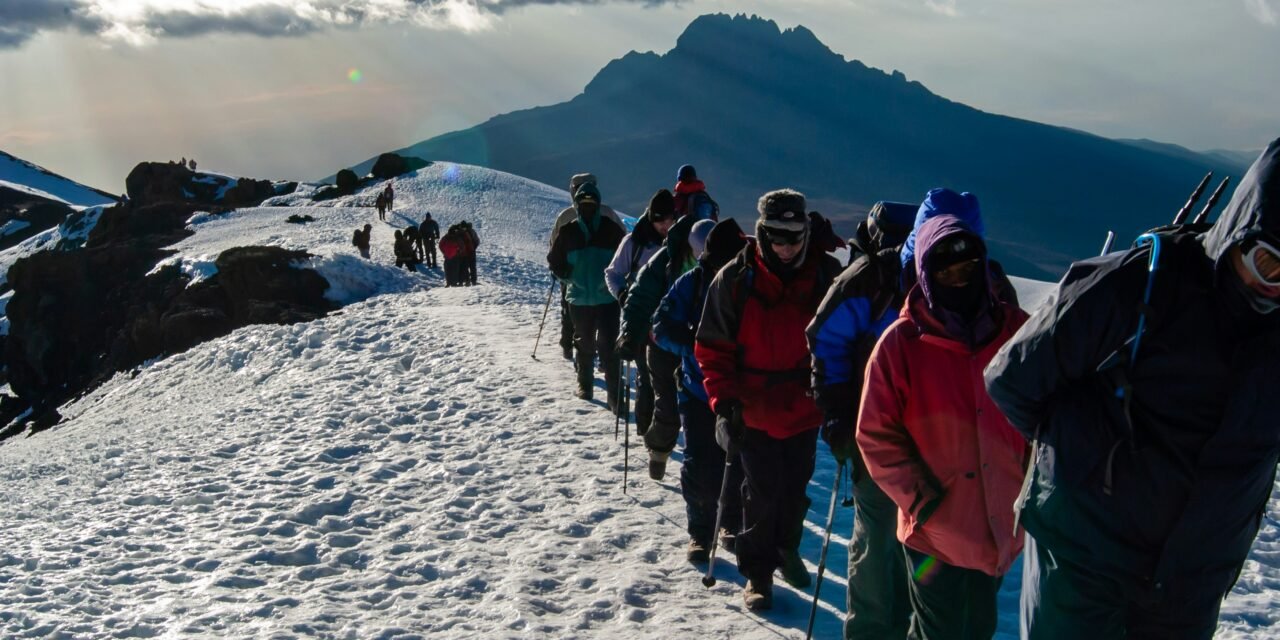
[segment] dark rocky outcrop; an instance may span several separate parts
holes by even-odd
[[[188,202],[231,207],[249,207],[258,205],[268,198],[279,195],[277,188],[271,181],[246,178],[231,179],[220,175],[194,172],[182,164],[170,163],[145,162],[137,165],[126,178],[126,187],[129,198],[136,204],[145,205],[168,202]]]
[[[344,194],[350,194],[356,189],[360,182],[358,177],[355,172],[349,169],[344,169],[339,171],[336,175],[335,183],[339,191]]]
[[[6,187],[0,186],[0,250],[7,249],[39,233],[59,225],[68,216],[74,213],[73,209],[64,203]]]
[[[415,157],[408,157],[393,153],[383,153],[375,161],[370,171],[373,176],[378,179],[390,179],[408,172],[424,168],[430,165],[428,161]]]
[[[18,261],[8,272],[14,294],[7,307],[11,331],[3,343],[3,356],[11,389],[18,399],[0,401],[0,419],[30,409],[31,431],[57,423],[56,408],[120,372],[132,369],[149,360],[177,353],[250,324],[299,322],[317,319],[335,307],[323,295],[329,284],[316,272],[294,266],[309,254],[272,247],[243,247],[226,250],[216,259],[217,274],[196,284],[176,266],[167,266],[151,273],[157,263],[173,253],[163,248],[188,235],[184,222],[204,206],[191,203],[170,203],[142,206],[135,202],[106,210],[82,249],[40,252]]]

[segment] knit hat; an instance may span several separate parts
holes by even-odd
[[[710,262],[713,267],[717,268],[729,262],[746,244],[746,237],[737,221],[731,218],[727,218],[715,224],[708,235],[704,246],[703,257]]]
[[[597,184],[597,177],[590,173],[582,173],[573,175],[571,178],[569,190],[570,194],[575,194],[580,186],[587,183]]]
[[[700,257],[703,253],[709,234],[716,225],[715,221],[707,220],[700,220],[692,226],[688,238],[688,243],[691,250],[691,255],[695,258]]]
[[[677,176],[677,181],[689,181],[697,179],[696,169],[692,165],[686,164],[679,168]]]
[[[657,191],[652,197],[647,210],[651,221],[661,221],[675,216],[675,201],[674,196],[669,190],[664,188]]]
[[[758,200],[758,211],[760,215],[758,225],[767,229],[777,230],[785,232],[796,233],[806,231],[808,224],[808,217],[806,213],[806,202],[803,193],[790,189],[781,189],[766,193]]]
[[[580,204],[588,202],[598,204],[601,202],[601,197],[600,192],[596,185],[592,182],[587,182],[580,185],[574,195],[574,200],[575,204]]]

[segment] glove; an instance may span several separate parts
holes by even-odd
[[[821,437],[828,445],[836,461],[842,464],[851,461],[859,455],[855,441],[855,426],[852,418],[845,416],[841,417],[828,415],[821,426]]]
[[[628,334],[622,334],[617,340],[615,344],[615,353],[622,361],[635,361],[637,358],[638,344]]]
[[[735,452],[740,448],[744,434],[745,428],[742,418],[742,406],[739,400],[723,400],[716,403],[716,440],[718,445],[727,453]]]

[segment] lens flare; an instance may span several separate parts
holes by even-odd
[[[929,556],[914,569],[913,576],[914,580],[918,583],[923,584],[929,584],[941,568],[936,558]]]
[[[358,84],[362,81],[363,75],[361,71],[357,68],[353,68],[348,71],[347,76],[350,82],[354,84]]]
[[[446,182],[450,184],[455,184],[462,178],[462,169],[456,164],[450,163],[444,170],[443,177]]]

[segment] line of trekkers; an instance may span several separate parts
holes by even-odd
[[[851,478],[856,512],[849,550],[846,638],[990,639],[996,631],[998,586],[1024,548],[1020,626],[1024,639],[1209,638],[1216,628],[1219,606],[1239,575],[1271,497],[1280,445],[1280,423],[1269,410],[1267,386],[1280,377],[1280,150],[1279,139],[1262,152],[1217,223],[1154,229],[1131,248],[1074,263],[1049,300],[1028,316],[1000,265],[989,257],[976,195],[934,188],[920,204],[877,203],[847,245],[795,190],[783,189],[760,196],[753,236],[720,214],[692,166],[680,167],[674,191],[657,191],[631,233],[627,233],[589,173],[571,179],[572,205],[556,219],[547,263],[562,284],[563,354],[576,363],[579,397],[591,400],[598,357],[611,410],[625,412],[623,362],[636,362],[636,427],[649,453],[649,476],[660,481],[682,428],[685,448],[680,483],[686,505],[689,561],[707,563],[714,543],[735,552],[748,610],[770,609],[774,574],[801,590],[812,582],[799,552],[819,435]],[[843,266],[830,253],[848,245],[851,261]]]

